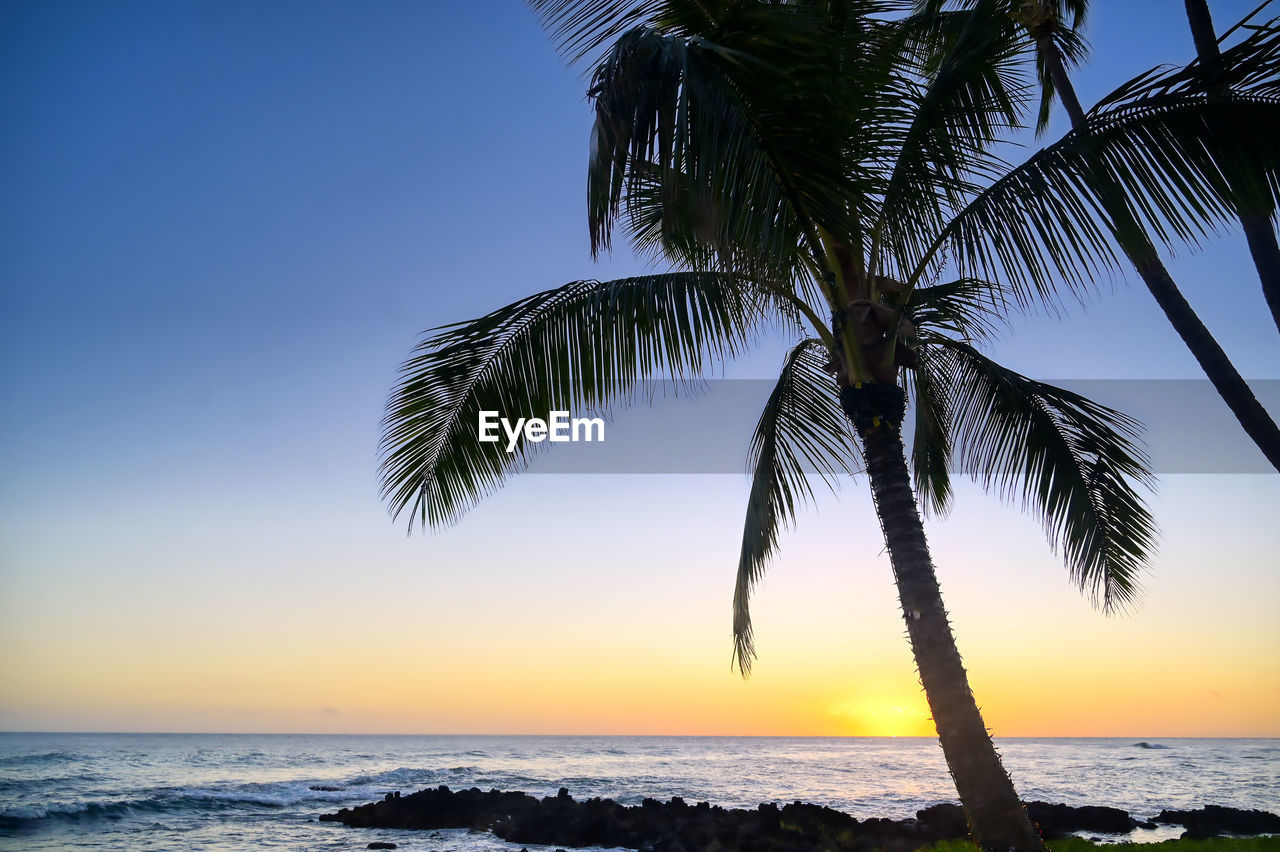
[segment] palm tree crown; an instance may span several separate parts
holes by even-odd
[[[948,12],[887,0],[782,3],[763,0],[538,0],[534,5],[571,55],[596,57],[589,91],[597,114],[589,161],[588,210],[593,250],[606,249],[619,226],[639,249],[677,271],[606,282],[584,280],[536,294],[478,319],[437,329],[405,365],[384,418],[382,482],[392,509],[427,527],[446,525],[529,461],[530,446],[510,454],[471,433],[479,410],[535,412],[623,405],[640,380],[659,374],[686,381],[750,346],[765,329],[783,327],[798,337],[756,427],[750,449],[751,487],[734,597],[735,659],[745,674],[754,656],[749,595],[816,476],[830,480],[865,467],[894,569],[909,635],[942,743],[976,839],[986,847],[1039,848],[973,702],[938,592],[916,502],[943,513],[951,500],[950,471],[957,466],[1039,516],[1075,583],[1106,611],[1132,602],[1155,532],[1139,491],[1151,482],[1134,421],[1110,409],[999,366],[980,350],[1006,309],[1088,286],[1090,272],[1112,261],[1097,202],[1078,173],[1101,156],[1125,167],[1126,180],[1175,237],[1213,227],[1232,210],[1233,196],[1214,171],[1226,155],[1194,123],[1204,101],[1173,70],[1143,75],[1092,111],[1089,134],[1071,134],[1015,169],[1000,158],[996,143],[1021,123],[1035,87],[1022,77],[1029,47],[997,0],[980,0]],[[1241,111],[1252,108],[1256,79],[1234,83]],[[1226,63],[1265,51],[1257,38]],[[1255,99],[1275,115],[1277,99],[1265,93]],[[901,436],[910,428],[910,475]],[[1190,168],[1167,187],[1177,162]]]

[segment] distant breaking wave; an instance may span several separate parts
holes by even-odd
[[[69,752],[59,751],[52,751],[40,753],[11,755],[0,757],[0,766],[28,766],[72,761],[82,759],[80,755]]]
[[[77,774],[72,773],[49,776],[42,776],[35,779],[25,778],[4,779],[0,777],[0,794],[23,791],[29,788],[33,784],[47,785],[58,784],[74,784],[97,780],[101,777],[88,773]]]
[[[365,798],[369,790],[411,789],[447,783],[480,783],[485,786],[546,785],[551,781],[498,772],[487,777],[472,765],[438,770],[405,767],[369,774],[351,776],[345,780],[308,778],[282,782],[239,785],[226,788],[177,788],[157,791],[152,795],[113,801],[91,801],[44,806],[26,805],[0,809],[0,830],[29,828],[46,823],[73,823],[103,820],[114,821],[146,815],[243,810],[276,810],[301,805],[342,802],[352,794]],[[83,779],[70,777],[41,779],[40,783],[69,782]],[[30,782],[14,781],[11,785],[18,790]],[[37,762],[36,758],[48,756],[33,755],[26,759],[27,763]]]
[[[561,779],[537,777],[507,772],[486,772],[477,766],[455,766],[444,769],[432,769],[403,767],[370,774],[356,775],[341,783],[346,787],[374,786],[398,789],[436,786],[440,784],[455,785],[461,783],[467,786],[496,787],[503,789],[521,789],[525,787],[554,788],[565,782]]]
[[[280,790],[283,795],[255,794],[238,791],[217,792],[207,791],[188,793],[164,793],[147,798],[109,802],[90,802],[64,807],[21,807],[0,811],[0,829],[18,829],[46,822],[87,822],[101,820],[115,821],[135,816],[198,811],[213,812],[240,809],[279,810],[309,799],[319,799],[319,795],[289,795],[289,790]]]

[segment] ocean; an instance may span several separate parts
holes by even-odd
[[[645,796],[752,809],[761,803],[803,801],[832,807],[859,817],[907,818],[925,805],[957,800],[936,740],[923,738],[792,738],[84,734],[0,734],[0,850],[357,850],[376,840],[398,843],[400,849],[463,852],[514,852],[520,848],[486,834],[455,830],[420,832],[358,829],[316,821],[320,814],[382,798],[386,792],[438,787],[519,790],[538,796],[553,795],[563,786],[578,800],[599,796],[637,805]],[[1144,819],[1164,808],[1195,808],[1210,804],[1280,811],[1280,739],[1059,739],[1000,739],[997,744],[1024,800],[1116,806]],[[1181,827],[1136,832],[1133,839],[1156,841],[1179,835]]]

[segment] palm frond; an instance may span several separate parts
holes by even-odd
[[[1280,103],[1280,18],[1263,24],[1246,26],[1247,38],[1221,52],[1221,67],[1215,74],[1206,76],[1199,60],[1185,67],[1161,67],[1136,77],[1116,89],[1094,108],[1094,112],[1122,113],[1165,98],[1180,96],[1206,101],[1203,120],[1213,131],[1192,131],[1203,138],[1211,150],[1213,161],[1232,188],[1234,205],[1242,214],[1273,215],[1279,191],[1274,166],[1280,133],[1274,124],[1256,124],[1260,121],[1275,121],[1274,111],[1242,111],[1233,101],[1246,101],[1256,106]],[[1224,86],[1227,96],[1220,104],[1218,85]]]
[[[832,134],[824,67],[815,58],[814,47],[822,42],[821,21],[804,5],[737,3],[712,38],[641,28],[625,33],[596,70],[591,91],[596,113],[588,180],[588,203],[593,251],[609,247],[615,219],[633,195],[648,207],[648,220],[661,216],[658,247],[673,233],[682,235],[672,259],[688,260],[688,243],[696,243],[716,259],[719,268],[740,269],[744,254],[784,275],[800,266],[797,254],[819,252],[813,223],[827,223],[843,232],[848,213],[838,138]]]
[[[542,25],[551,35],[562,55],[572,64],[589,56],[629,29],[650,23],[661,14],[666,0],[529,0],[529,4]]]
[[[753,473],[733,602],[734,659],[743,676],[748,675],[756,653],[749,606],[751,594],[776,550],[778,531],[794,522],[796,506],[813,497],[808,475],[818,475],[833,489],[841,474],[852,475],[856,467],[852,429],[840,405],[833,379],[825,370],[831,354],[820,340],[808,339],[791,350],[757,424],[749,450],[749,465]]]
[[[1259,97],[1275,97],[1280,95],[1280,17],[1261,24],[1251,24],[1243,26],[1246,36],[1237,43],[1221,49],[1222,75],[1207,81],[1198,60],[1186,66],[1167,65],[1154,68],[1137,75],[1115,89],[1098,102],[1094,109],[1106,111],[1147,97],[1174,94],[1200,94],[1220,86],[1234,92],[1246,92]]]
[[[903,314],[922,332],[944,332],[970,341],[991,339],[997,336],[999,330],[1007,325],[1006,316],[1008,305],[1003,289],[999,284],[979,278],[965,277],[953,281],[915,288],[911,293]]]
[[[1155,523],[1136,488],[1151,488],[1154,481],[1147,456],[1139,446],[1141,425],[1131,418],[1070,391],[1033,380],[998,365],[965,343],[941,337],[929,340],[937,349],[938,370],[947,380],[953,435],[962,470],[1005,497],[1020,496],[1024,509],[1039,514],[1054,549],[1061,552],[1073,582],[1098,606],[1108,613],[1134,602],[1139,592],[1138,578],[1155,545]]]
[[[892,263],[910,263],[910,258],[919,258],[928,244],[925,238],[942,228],[946,209],[953,209],[977,191],[975,180],[992,181],[1007,170],[1007,164],[993,153],[993,144],[1004,132],[1017,125],[1028,91],[1019,74],[1026,45],[1015,22],[1000,12],[1003,0],[978,0],[962,11],[921,13],[903,22],[903,27],[919,33],[914,38],[928,43],[922,78],[900,96],[912,117],[894,146],[896,157],[884,194],[880,219],[882,241],[889,249],[884,267],[895,273]]]
[[[1169,246],[1192,242],[1231,226],[1238,206],[1273,205],[1280,196],[1280,100],[1230,92],[1211,105],[1203,95],[1177,93],[1150,97],[1126,106],[1091,113],[1087,125],[1043,150],[986,189],[954,216],[934,245],[951,244],[960,267],[970,273],[1009,281],[1016,298],[1025,303],[1038,296],[1049,305],[1056,304],[1059,280],[1077,293],[1120,269],[1110,236],[1115,230],[1106,208],[1123,202],[1146,232]],[[1232,185],[1223,176],[1225,172],[1252,177],[1245,185]]]
[[[762,328],[790,317],[771,293],[739,277],[712,273],[673,273],[605,281],[579,281],[531,296],[475,320],[437,328],[404,365],[387,405],[380,444],[382,493],[395,516],[410,508],[410,526],[446,526],[527,463],[533,450],[522,442],[509,453],[504,442],[480,442],[477,434],[480,411],[495,411],[506,417],[544,417],[551,411],[599,411],[614,403],[624,403],[640,379],[661,375],[684,381],[697,377],[713,362],[736,355],[749,345]]]
[[[953,492],[951,487],[950,472],[953,451],[951,434],[952,404],[946,383],[946,376],[939,373],[939,365],[931,347],[923,347],[917,354],[918,366],[910,372],[909,394],[914,421],[911,456],[914,487],[925,512],[941,517],[949,511]]]
[[[1095,222],[1109,220],[1104,210],[1121,196],[1140,226],[1169,247],[1233,225],[1236,211],[1271,213],[1280,197],[1280,28],[1273,22],[1247,29],[1250,35],[1222,52],[1221,90],[1207,91],[1198,66],[1152,69],[1120,85],[1089,111],[1085,125],[1044,150],[987,189],[954,217],[946,232],[956,238],[957,260],[970,269],[998,277],[1001,269],[1025,298],[1033,291],[1050,297],[1055,274],[1075,289],[1086,287],[1091,279],[1119,268],[1105,233]]]
[[[1039,0],[1036,9],[1027,11],[1025,0],[991,0],[989,16],[1001,19],[1008,25],[1017,20],[1019,28],[1032,23],[1036,35],[1046,34],[1056,48],[1065,65],[1069,68],[1078,65],[1088,56],[1088,45],[1082,34],[1089,0]],[[1035,73],[1040,95],[1035,134],[1039,137],[1047,128],[1052,105],[1056,92],[1041,51],[1034,52]],[[949,5],[954,12],[971,11],[983,4],[982,0],[917,0],[917,9],[922,13],[936,13]],[[1033,46],[1034,36],[1031,40],[1023,39],[1027,46]],[[1030,16],[1034,21],[1028,19],[1028,11],[1033,12]]]
[[[1270,212],[1280,196],[1280,30],[1272,25],[1252,28],[1248,38],[1224,51],[1224,89],[1208,93],[1197,68],[1157,68],[1134,77],[1101,100],[1089,113],[1085,123],[998,180],[958,211],[933,246],[952,245],[958,265],[974,274],[1007,280],[1024,305],[1037,295],[1049,306],[1056,305],[1059,282],[1078,293],[1121,269],[1114,252],[1107,209],[1123,205],[1149,234],[1171,247],[1232,226],[1235,211]]]

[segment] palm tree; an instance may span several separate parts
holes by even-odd
[[[1264,296],[1276,325],[1280,330],[1280,245],[1277,240],[1274,216],[1276,211],[1264,193],[1239,211],[1239,219],[1261,281]],[[1211,92],[1218,91],[1227,72],[1223,65],[1219,44],[1206,0],[1185,0],[1186,11],[1206,89]],[[1242,194],[1248,190],[1249,181],[1242,176],[1229,175],[1228,179],[1233,189]],[[1229,128],[1218,133],[1224,140],[1229,138]]]
[[[513,453],[473,437],[479,411],[593,410],[627,402],[640,380],[657,374],[685,381],[749,347],[763,330],[781,326],[799,336],[756,427],[750,454],[753,474],[734,598],[735,655],[745,674],[754,656],[749,596],[816,475],[830,481],[864,466],[894,571],[908,635],[943,749],[975,839],[986,848],[1041,849],[984,726],[947,620],[916,501],[945,512],[953,462],[1039,515],[1076,584],[1107,612],[1131,603],[1153,540],[1152,522],[1138,491],[1150,482],[1133,421],[1108,408],[1000,367],[978,349],[1007,305],[1054,298],[1050,272],[1060,269],[1080,279],[1106,247],[1080,193],[1050,192],[1042,203],[1063,208],[1052,226],[1033,219],[987,230],[982,220],[1012,206],[1030,182],[1061,181],[1100,148],[1139,163],[1154,132],[1159,151],[1191,153],[1200,139],[1176,124],[1193,107],[1171,94],[1160,109],[1142,109],[1168,82],[1158,75],[1133,85],[1090,118],[1093,134],[1062,141],[1012,172],[991,150],[997,138],[1018,121],[1030,89],[1019,80],[1022,44],[1013,23],[985,0],[966,11],[911,15],[906,2],[711,3],[688,0],[546,0],[536,5],[571,53],[590,53],[613,43],[597,62],[590,89],[596,116],[587,194],[593,249],[605,248],[620,225],[639,248],[674,264],[677,271],[605,282],[582,280],[536,294],[475,320],[437,328],[404,366],[383,421],[383,491],[395,514],[409,513],[409,525],[446,526],[527,463],[539,445],[520,444]],[[1168,204],[1224,208],[1207,163],[1171,194]],[[945,277],[947,254],[998,274]],[[1057,242],[1049,254],[1039,250],[1030,230]],[[909,468],[903,430],[912,438]]]
[[[1280,429],[1177,287],[1122,186],[1107,163],[1096,162],[1089,171],[1089,178],[1112,236],[1236,418],[1273,467],[1280,472]],[[1217,159],[1224,169],[1221,177],[1245,226],[1255,258],[1266,253],[1264,232],[1270,235],[1270,248],[1276,247],[1270,219],[1274,206],[1274,187],[1258,180],[1260,172],[1251,161],[1258,128],[1233,125],[1231,77],[1257,69],[1226,64],[1216,51],[1209,61],[1217,73],[1207,78],[1211,88],[1204,90],[1205,80],[1197,76],[1194,81],[1205,104],[1200,116],[1214,132],[1213,146],[1236,149],[1228,153],[1220,150]],[[1040,127],[1046,125],[1049,101],[1056,94],[1066,111],[1076,134],[1089,133],[1089,123],[1066,69],[1083,55],[1083,43],[1077,31],[1084,19],[1089,0],[1024,0],[1012,3],[1014,15],[1034,43],[1043,92]],[[1258,263],[1266,288],[1269,278],[1267,264]],[[1206,50],[1203,35],[1196,42],[1202,51]]]

